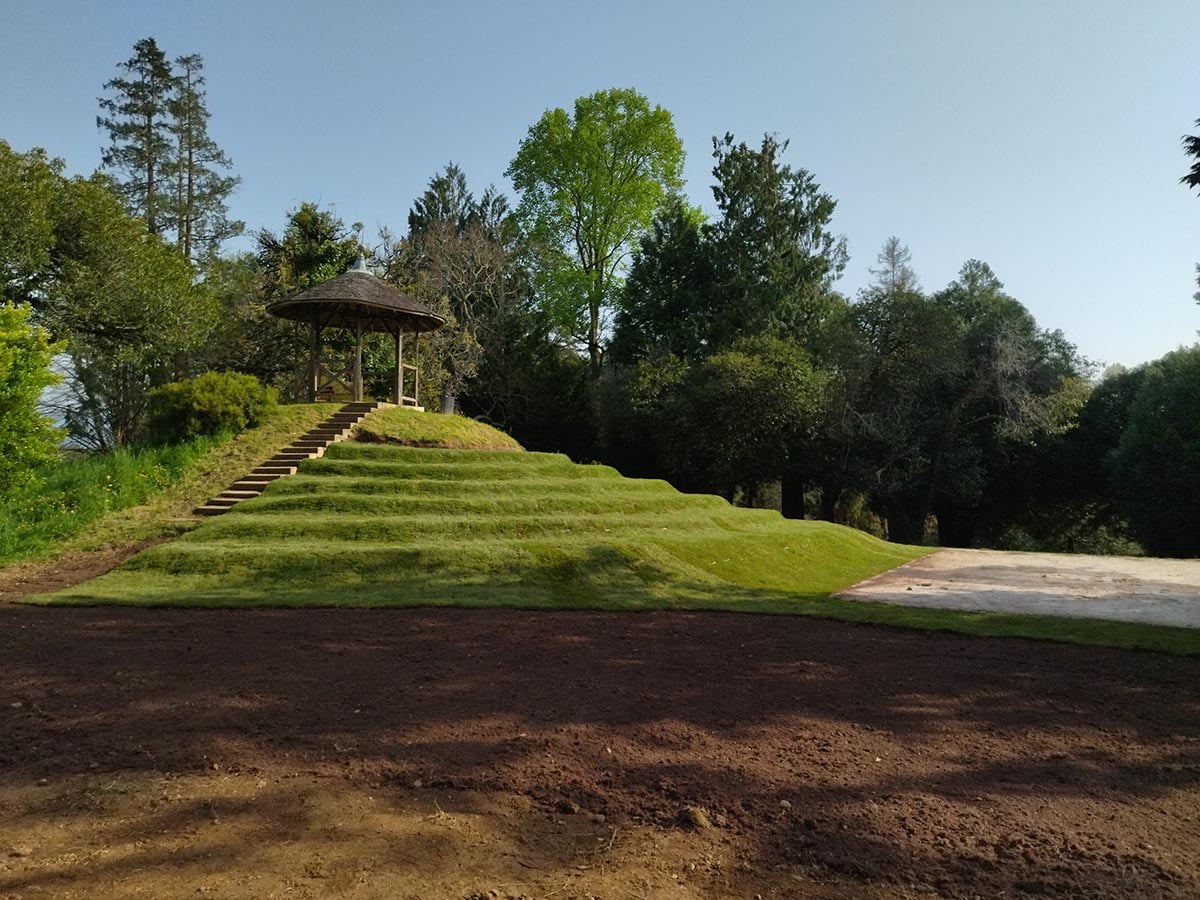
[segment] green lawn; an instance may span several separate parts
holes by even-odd
[[[407,446],[452,449],[507,450],[518,451],[524,449],[512,437],[490,426],[460,415],[444,415],[420,412],[405,408],[394,407],[378,410],[354,429],[356,438],[361,441],[387,442]]]
[[[346,442],[332,446],[323,458],[304,462],[299,474],[274,482],[263,495],[167,543],[143,552],[111,574],[33,602],[165,606],[301,607],[306,606],[490,606],[616,610],[677,609],[788,613],[982,635],[1028,637],[1185,653],[1200,653],[1199,631],[1089,620],[937,610],[839,600],[833,593],[926,553],[929,549],[887,543],[857,530],[824,522],[786,520],[772,511],[739,509],[714,496],[681,494],[663,481],[624,478],[608,466],[576,465],[558,454],[411,448],[390,443],[392,429],[435,436],[436,429],[462,427],[451,418],[405,411],[399,426],[395,410],[383,426],[377,413],[369,421],[381,443]]]
[[[116,572],[54,596],[55,602],[190,605],[439,605],[603,608],[726,608],[789,611],[920,555],[921,549],[888,544],[863,533],[830,523],[789,521],[770,511],[736,509],[712,495],[683,495],[662,481],[626,479],[608,467],[577,465],[556,454],[406,448],[387,444],[342,443],[302,466],[300,474],[276,482],[263,494],[170,543],[142,553]]]

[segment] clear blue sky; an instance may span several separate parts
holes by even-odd
[[[333,205],[344,220],[403,229],[411,202],[437,168],[454,159],[479,191],[490,181],[507,188],[503,173],[525,131],[543,111],[603,87],[632,86],[671,111],[687,151],[687,193],[711,212],[711,136],[729,131],[751,143],[770,130],[792,140],[786,161],[809,169],[838,202],[834,228],[848,237],[852,261],[839,287],[851,296],[866,283],[881,242],[894,233],[910,246],[923,287],[940,289],[970,257],[983,258],[1044,326],[1060,328],[1097,361],[1135,364],[1196,340],[1200,309],[1191,299],[1200,251],[1200,198],[1177,183],[1187,166],[1178,141],[1200,115],[1200,2],[1159,0],[823,2],[428,2],[311,2],[307,0],[122,0],[0,0],[0,136],[19,150],[41,145],[83,174],[99,163],[96,97],[138,38],[152,35],[170,56],[197,51],[205,58],[212,133],[232,157],[243,182],[231,208],[250,227],[281,228],[287,210],[306,199]]]

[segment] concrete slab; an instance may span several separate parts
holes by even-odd
[[[1071,616],[1200,628],[1200,560],[1185,560],[968,550],[942,550],[853,586],[839,596],[849,599],[934,608]]]

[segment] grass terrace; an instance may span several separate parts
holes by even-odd
[[[771,511],[736,509],[717,496],[681,494],[664,481],[623,478],[610,467],[576,464],[558,454],[408,448],[391,444],[390,423],[399,420],[407,438],[434,439],[429,427],[460,427],[470,420],[385,409],[366,426],[381,443],[342,443],[303,465],[299,474],[274,482],[263,494],[170,543],[144,552],[115,572],[53,596],[54,602],[205,606],[414,606],[425,605],[609,608],[704,608],[799,612],[808,604],[826,602],[829,594],[922,554],[922,549],[889,544],[855,530],[827,523],[788,521]]]

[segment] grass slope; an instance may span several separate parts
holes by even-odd
[[[381,444],[345,443],[332,446],[325,457],[305,463],[299,474],[274,483],[263,494],[173,542],[142,553],[116,572],[53,596],[53,602],[189,605],[364,606],[444,605],[602,608],[704,608],[794,612],[829,602],[828,594],[922,554],[922,549],[889,544],[852,529],[827,523],[788,521],[771,511],[735,509],[716,496],[681,494],[662,481],[625,479],[608,467],[577,465],[557,454],[417,449]]]
[[[518,451],[524,449],[512,437],[490,426],[460,415],[445,415],[421,412],[411,409],[392,407],[377,411],[354,429],[357,440],[392,443],[407,446],[452,449],[505,450]]]
[[[276,408],[261,426],[234,437],[202,439],[177,447],[127,451],[95,457],[80,457],[64,461],[32,499],[16,498],[0,507],[0,560],[3,564],[54,557],[73,550],[93,550],[103,546],[125,546],[195,527],[192,509],[220,491],[282,447],[335,412],[340,404],[295,404]]]

